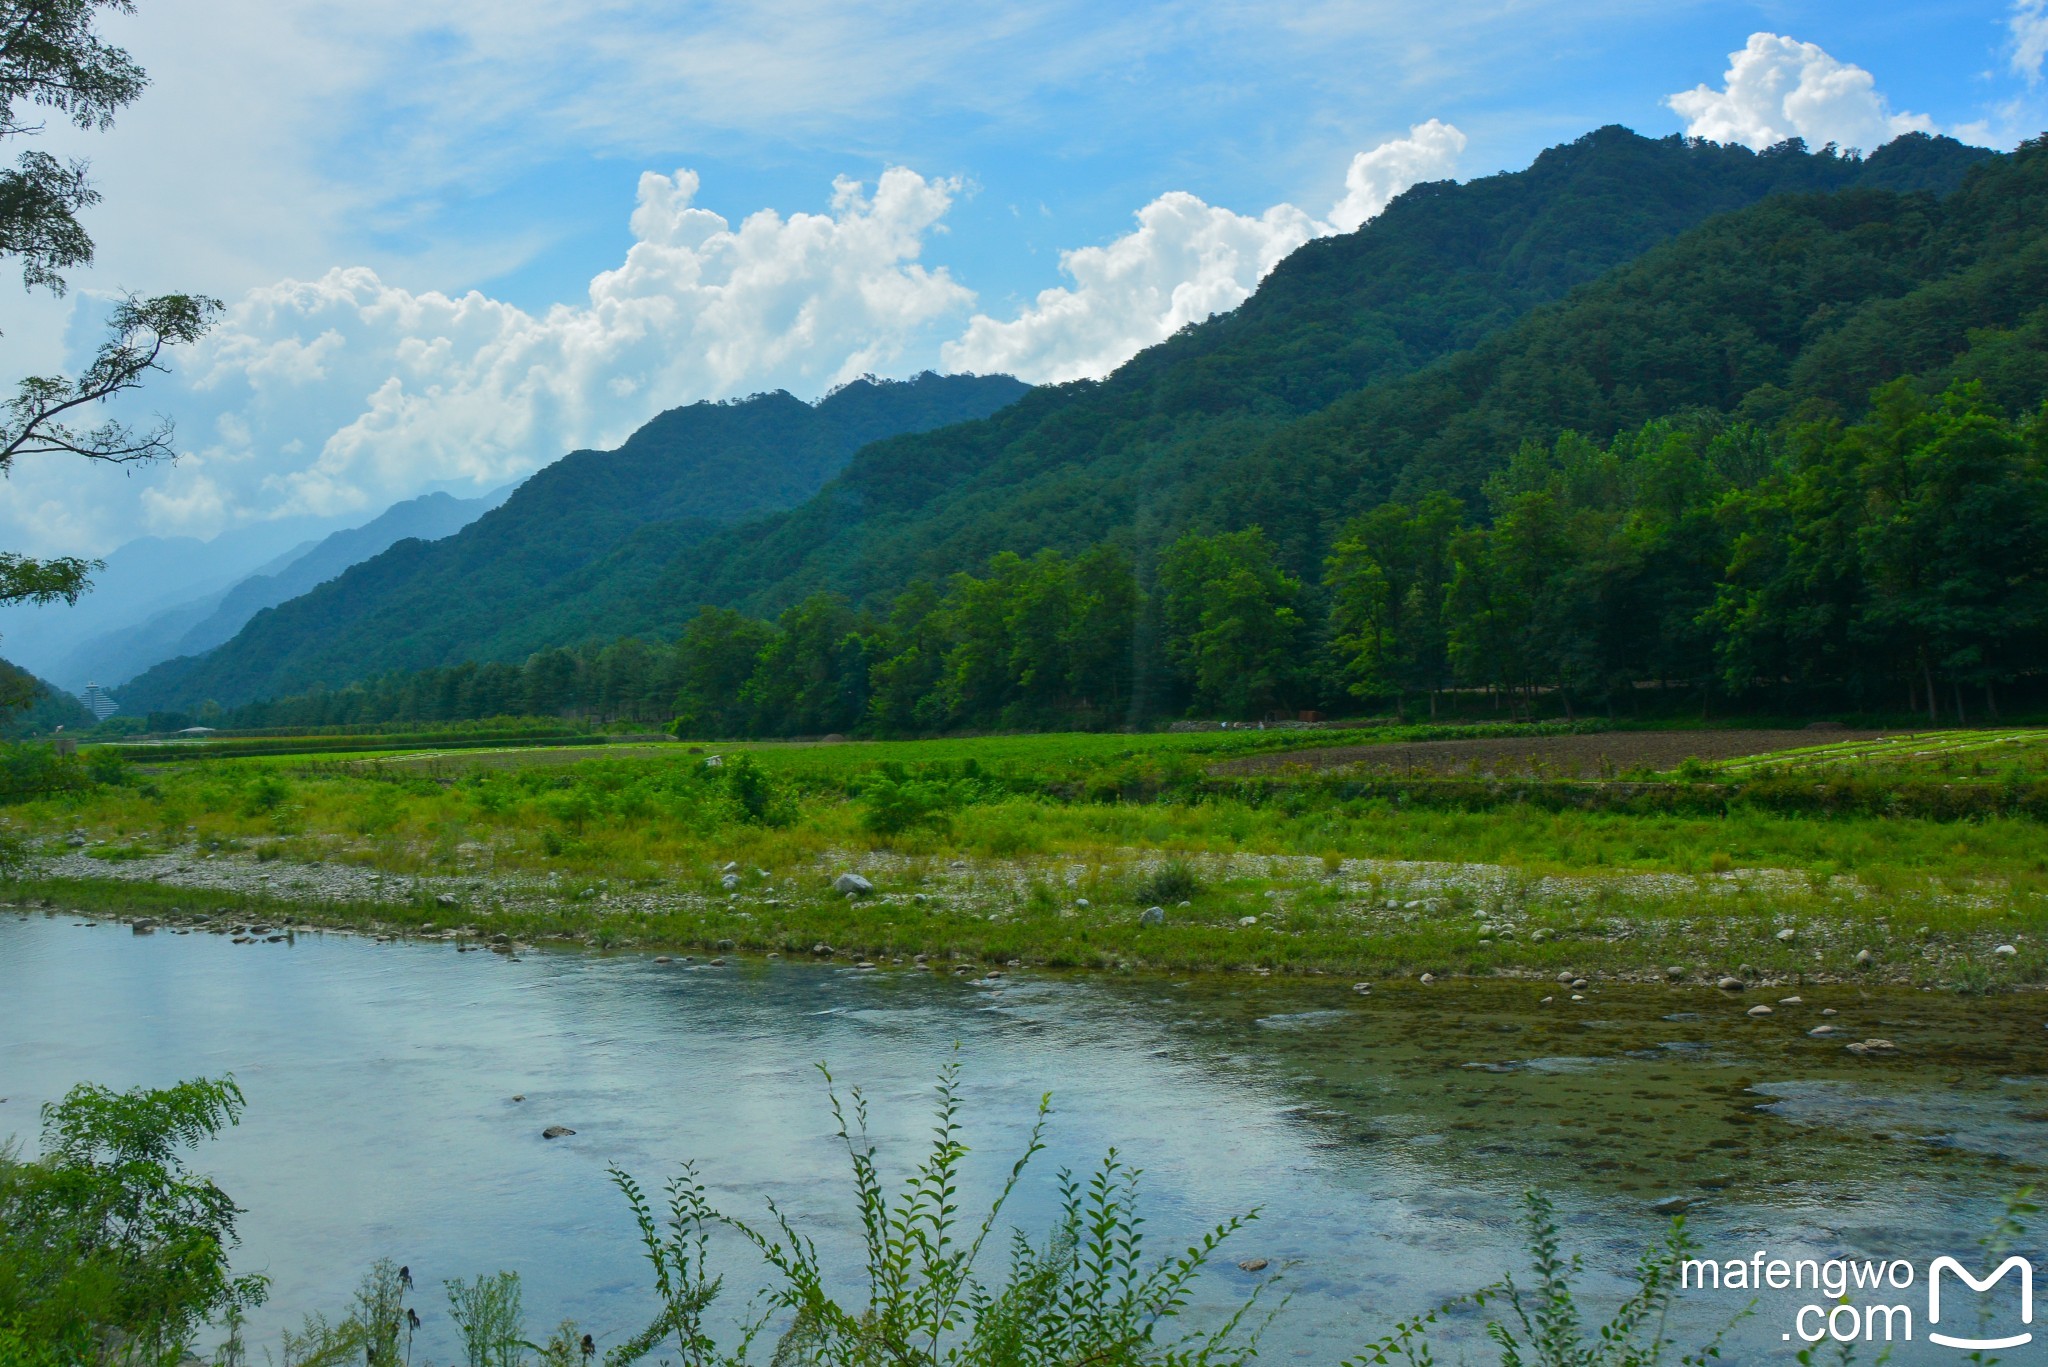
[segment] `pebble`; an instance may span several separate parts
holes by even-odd
[[[1664,972],[1666,977],[1673,980],[1683,979],[1687,973],[1685,967],[1678,965],[1666,966]]]
[[[1797,930],[1788,927],[1778,931],[1775,938],[1780,942],[1787,943],[1794,941],[1797,937]]]
[[[1993,955],[2004,957],[2015,956],[2018,952],[2015,946],[2010,944],[2000,944],[1993,951]]]
[[[1796,995],[1779,999],[1778,1005],[1791,1006],[1803,1005],[1803,999]]]
[[[554,1139],[573,1135],[577,1132],[566,1126],[556,1125],[545,1129],[542,1133],[543,1139]]]
[[[1372,985],[1367,982],[1359,982],[1353,984],[1352,990],[1357,994],[1361,995],[1365,995],[1371,992]]]
[[[1875,962],[1875,954],[1867,948],[1859,951],[1855,958],[1856,964],[1861,967],[1867,967]]]
[[[1848,1044],[1845,1048],[1850,1052],[1864,1056],[1898,1053],[1898,1047],[1892,1040],[1873,1038]]]
[[[1269,1261],[1264,1258],[1251,1258],[1240,1261],[1237,1265],[1241,1271],[1253,1273],[1265,1270],[1269,1265]]]
[[[1424,984],[1431,984],[1436,981],[1435,974],[1426,972],[1420,975],[1419,981]]]
[[[1238,923],[1239,927],[1249,928],[1257,925],[1259,920],[1257,916],[1248,915],[1239,918]]]
[[[1742,979],[1732,976],[1723,976],[1717,982],[1717,987],[1725,991],[1735,992],[1743,990],[1745,985]]]
[[[1747,1014],[1752,1017],[1766,1017],[1773,1014],[1773,1008],[1764,1004],[1759,1004],[1749,1008]]]
[[[1828,1024],[1822,1024],[1807,1032],[1811,1038],[1826,1038],[1836,1033],[1836,1027]]]
[[[1142,912],[1139,917],[1139,925],[1162,925],[1165,917],[1163,906],[1153,906]]]
[[[1837,1015],[1838,1011],[1834,1008],[1822,1008],[1821,1015],[1825,1017],[1832,1017]]]

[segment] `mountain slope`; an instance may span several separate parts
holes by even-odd
[[[866,600],[890,593],[912,578],[978,566],[997,550],[1077,549],[1109,538],[1151,547],[1188,522],[1213,490],[1235,487],[1243,457],[1345,396],[1475,348],[1536,309],[1712,218],[1778,194],[1846,191],[1872,183],[1949,190],[1986,154],[1946,139],[1908,137],[1859,162],[1791,145],[1766,153],[1606,128],[1543,154],[1526,170],[1467,183],[1417,186],[1357,233],[1313,242],[1283,262],[1245,305],[1144,352],[1104,381],[1040,388],[986,420],[896,437],[863,448],[837,479],[795,510],[723,529],[681,507],[612,526],[507,595],[499,590],[509,556],[538,567],[540,559],[481,536],[491,519],[449,544],[468,557],[454,576],[388,557],[293,607],[289,623],[257,624],[202,665],[168,669],[146,681],[163,703],[223,702],[462,658],[511,658],[539,645],[674,628],[704,601],[773,611],[819,589]],[[444,601],[414,591],[438,583]]]
[[[65,653],[52,670],[59,678],[115,686],[161,661],[205,651],[231,638],[256,612],[295,597],[409,536],[431,541],[452,534],[504,499],[509,487],[476,498],[458,499],[441,491],[402,501],[362,526],[337,531],[320,540],[303,543],[237,581],[153,612],[138,621],[89,637]]]
[[[258,612],[296,598],[403,540],[437,541],[456,533],[503,502],[516,486],[509,486],[466,500],[439,491],[397,503],[367,524],[330,535],[276,572],[251,576],[228,590],[213,613],[183,634],[174,648],[158,659],[200,654],[232,638]]]
[[[334,685],[385,670],[476,659],[514,659],[558,639],[583,639],[597,628],[541,614],[563,585],[625,542],[650,536],[668,553],[744,516],[799,503],[839,471],[854,451],[878,438],[980,418],[1012,402],[1028,388],[1010,377],[924,376],[905,382],[858,380],[809,405],[781,391],[736,402],[697,404],[663,413],[638,430],[615,452],[573,452],[534,475],[499,507],[443,542],[403,541],[298,599],[259,614],[230,641],[208,655],[166,662],[129,684],[122,699],[131,710],[216,700],[225,704],[318,684]]]
[[[1948,191],[1989,154],[1943,138],[1905,137],[1860,162],[1788,146],[1765,154],[1607,128],[1541,155],[1528,170],[1473,182],[1417,186],[1355,234],[1313,242],[1283,262],[1244,306],[1148,351],[1101,383],[1046,388],[988,423],[875,446],[807,506],[687,549],[656,581],[654,602],[735,604],[768,612],[824,588],[862,599],[891,592],[910,579],[977,566],[999,550],[1075,549],[1107,539],[1154,546],[1205,509],[1209,490],[1233,496],[1245,452],[1264,450],[1275,435],[1338,399],[1476,347],[1532,310],[1714,217],[1780,193],[1848,191],[1868,183]],[[609,619],[618,630],[645,630],[656,623],[622,611]]]

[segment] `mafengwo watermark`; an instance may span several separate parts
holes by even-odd
[[[1680,1289],[1685,1294],[1795,1292],[1812,1292],[1812,1299],[1789,1310],[1781,1337],[1787,1342],[1854,1344],[1927,1343],[1964,1352],[2007,1350],[2033,1343],[2034,1264],[2022,1256],[2010,1254],[1982,1274],[1967,1261],[1945,1254],[1922,1263],[1907,1259],[1781,1258],[1759,1249],[1747,1259],[1685,1259],[1680,1265]]]

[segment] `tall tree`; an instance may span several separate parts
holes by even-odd
[[[1300,671],[1296,653],[1303,625],[1296,608],[1302,584],[1277,566],[1272,545],[1259,527],[1210,536],[1190,532],[1173,544],[1162,559],[1159,572],[1170,662],[1180,671],[1197,707],[1215,709],[1236,717],[1255,717],[1271,709],[1297,688]]]
[[[81,427],[85,412],[141,385],[148,374],[162,371],[165,349],[198,339],[219,313],[219,302],[201,295],[171,294],[152,298],[128,297],[113,308],[106,340],[81,374],[28,376],[0,409],[0,476],[22,455],[58,454],[116,463],[158,460],[172,456],[174,428],[167,418],[141,431],[117,417]],[[86,131],[104,131],[144,90],[148,78],[123,49],[107,43],[95,28],[103,13],[133,13],[133,0],[0,0],[0,147],[42,133],[45,110]],[[91,264],[94,245],[78,215],[99,201],[83,161],[63,161],[31,147],[0,172],[0,259],[19,260],[26,288],[65,292],[64,271]],[[0,602],[75,600],[88,586],[93,562],[69,557],[39,560],[0,554]]]

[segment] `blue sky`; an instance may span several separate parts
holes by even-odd
[[[286,514],[359,520],[424,487],[488,488],[579,444],[611,444],[661,407],[780,386],[808,396],[860,370],[1009,369],[1035,380],[1099,373],[1182,322],[1237,303],[1273,262],[1311,235],[1349,229],[1411,181],[1520,168],[1543,148],[1604,123],[1754,142],[1792,132],[1871,147],[1904,127],[1927,127],[2002,147],[2048,127],[2044,0],[1888,4],[1488,0],[1484,3],[894,3],[445,0],[146,0],[109,28],[150,70],[155,85],[112,134],[45,140],[92,156],[107,201],[91,220],[102,256],[66,301],[11,299],[0,357],[11,373],[52,364],[90,338],[97,297],[114,288],[206,290],[230,302],[229,323],[149,399],[178,419],[188,460],[141,474],[23,467],[0,494],[7,543],[39,552],[101,551],[142,532],[199,534]]]

